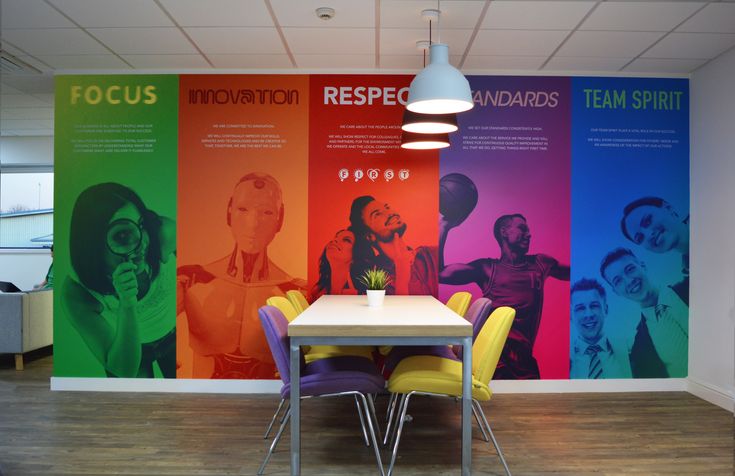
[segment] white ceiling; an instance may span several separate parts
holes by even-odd
[[[212,70],[222,69],[298,71],[329,71],[417,72],[423,65],[423,53],[415,48],[415,41],[428,39],[428,24],[419,16],[422,9],[438,7],[436,0],[0,0],[1,48],[41,72],[3,75],[0,79],[0,135],[51,135],[53,131],[53,71],[147,70]],[[690,73],[735,46],[735,0],[703,1],[576,0],[572,1],[480,0],[441,0],[441,28],[433,28],[433,38],[450,44],[451,62],[466,74],[499,72],[534,73]],[[316,18],[315,8],[324,6],[335,8],[336,16],[327,22]]]

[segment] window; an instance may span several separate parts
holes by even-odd
[[[48,167],[44,167],[41,171],[28,170],[26,166],[23,171],[11,172],[4,170],[0,174],[0,248],[39,248],[50,247],[53,242],[53,172],[48,172]]]

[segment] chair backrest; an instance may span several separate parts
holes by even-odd
[[[288,321],[280,310],[276,307],[268,305],[260,308],[258,313],[266,338],[277,368],[284,384],[290,383],[290,342],[287,331],[288,325]],[[302,352],[300,357],[302,369],[305,364]]]
[[[495,309],[486,321],[474,343],[472,352],[473,374],[476,379],[483,383],[488,384],[492,378],[496,368],[516,313],[515,310],[509,307],[504,306]]]
[[[265,301],[268,306],[273,306],[279,309],[287,320],[289,322],[293,321],[297,317],[299,313],[287,298],[282,296],[272,296]]]
[[[288,299],[299,314],[308,308],[309,304],[302,292],[298,290],[290,290],[286,293]]]
[[[482,297],[474,301],[465,315],[465,317],[473,326],[473,342],[475,341],[492,310],[492,302],[490,299]]]
[[[464,317],[473,325],[473,344],[479,333],[491,312],[492,308],[492,303],[490,299],[482,297],[477,299],[471,304]],[[462,358],[463,349],[463,345],[456,345],[452,347],[454,352],[459,358]]]
[[[460,292],[457,292],[452,295],[447,302],[446,305],[448,307],[456,313],[464,317],[467,311],[471,301],[472,297],[471,293],[464,291]]]

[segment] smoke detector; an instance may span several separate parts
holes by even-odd
[[[335,11],[333,8],[327,7],[321,7],[316,9],[316,14],[318,18],[325,21],[330,20],[335,16]]]

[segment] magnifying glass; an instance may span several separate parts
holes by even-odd
[[[143,235],[141,226],[137,223],[129,219],[124,218],[113,221],[109,226],[106,237],[106,243],[109,250],[114,254],[123,257],[127,260],[138,250],[141,245]]]

